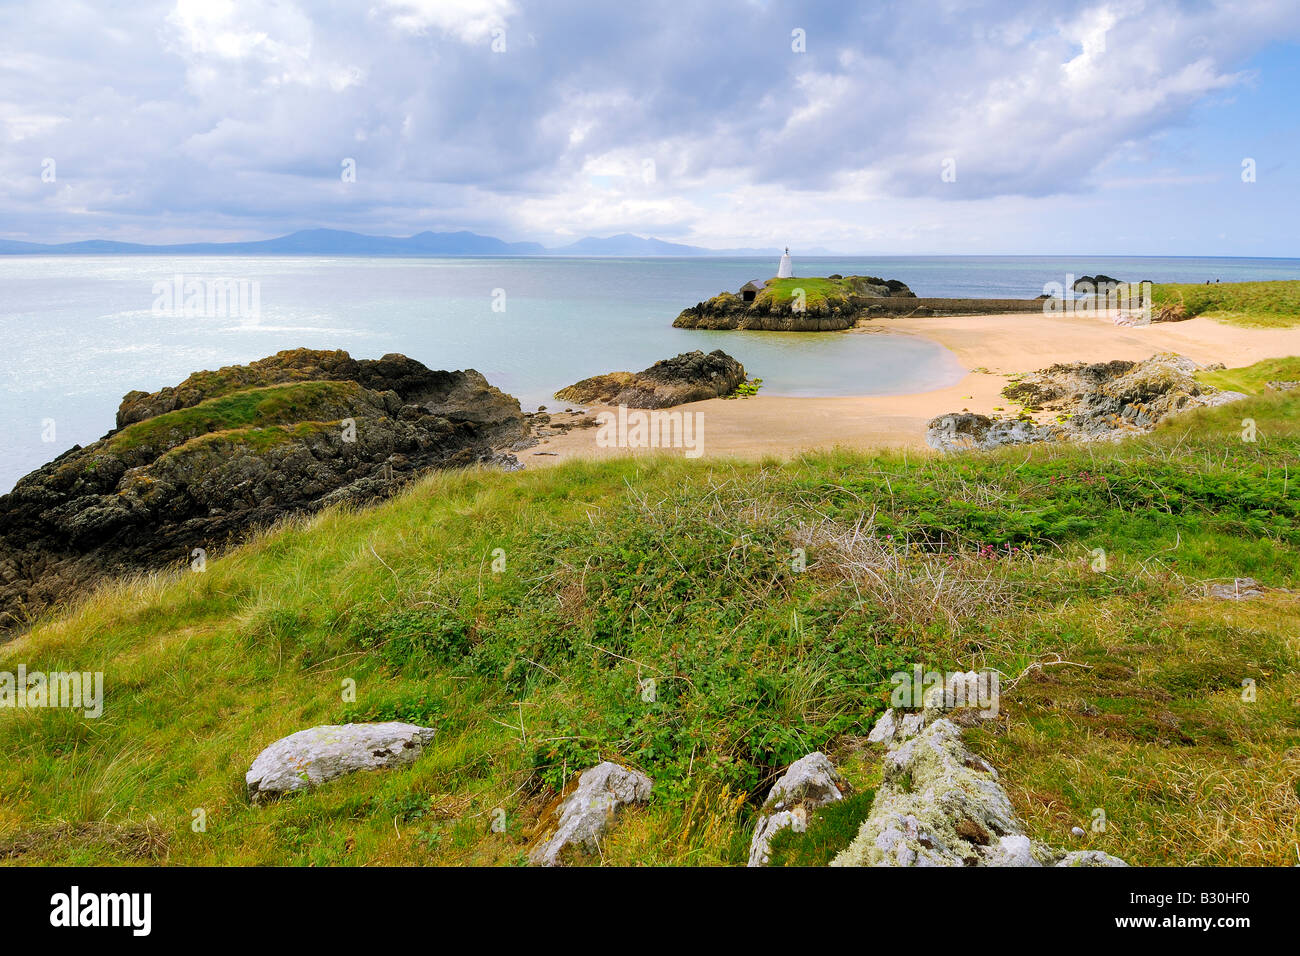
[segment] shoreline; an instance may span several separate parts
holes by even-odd
[[[929,391],[890,395],[799,397],[764,395],[731,400],[713,399],[676,406],[666,411],[701,414],[702,457],[779,458],[838,446],[860,450],[900,449],[930,451],[924,440],[927,421],[944,413],[965,410],[986,415],[1013,414],[1013,406],[1000,394],[1012,375],[1034,371],[1059,363],[1146,359],[1159,352],[1177,352],[1203,365],[1221,362],[1231,369],[1270,358],[1300,355],[1300,328],[1241,328],[1202,318],[1139,327],[1117,326],[1110,311],[1062,314],[1010,313],[992,315],[880,318],[864,328],[806,335],[853,335],[879,331],[918,336],[947,348],[968,371],[955,385]],[[596,429],[586,428],[540,439],[539,445],[516,453],[523,464],[537,468],[573,458],[667,453],[684,454],[680,449],[633,449],[596,446]],[[551,412],[553,422],[576,420],[580,415]],[[590,406],[588,412],[606,411],[604,406]]]

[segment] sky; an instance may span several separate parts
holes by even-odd
[[[103,238],[147,242],[249,240],[322,226],[385,235],[462,230],[559,246],[582,236],[628,232],[709,247],[822,247],[848,254],[1051,254],[1300,256],[1300,4],[1294,0],[916,0],[889,2],[462,0],[369,0],[365,2],[0,0],[0,237],[42,242]]]

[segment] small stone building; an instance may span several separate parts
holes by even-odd
[[[747,283],[740,288],[739,292],[744,302],[750,302],[754,301],[756,297],[765,288],[765,283],[754,280]]]

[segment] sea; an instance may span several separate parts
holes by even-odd
[[[437,369],[475,368],[530,409],[559,406],[553,392],[584,377],[616,370],[637,370],[684,351],[724,349],[762,381],[762,394],[789,396],[900,394],[942,387],[957,382],[965,370],[945,348],[915,337],[893,334],[853,335],[679,330],[671,322],[682,308],[776,272],[775,258],[436,258],[143,256],[42,256],[0,255],[0,493],[9,491],[18,478],[76,444],[87,444],[111,430],[122,394],[177,384],[193,371],[248,362],[292,347],[344,349],[360,359],[399,351]],[[795,257],[795,275],[859,274],[902,280],[920,297],[1033,298],[1049,283],[1100,272],[1126,281],[1185,282],[1300,279],[1300,260],[1223,258],[997,257]]]

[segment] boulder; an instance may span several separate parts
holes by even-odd
[[[899,725],[894,708],[889,708],[877,721],[868,735],[868,742],[886,745],[892,744],[899,731]]]
[[[900,727],[903,738],[915,735],[924,725],[950,711],[957,711],[963,715],[977,715],[983,718],[996,717],[1000,689],[998,674],[992,671],[973,671],[952,673],[941,685],[930,686],[924,692],[921,713],[904,715]]]
[[[363,770],[374,770],[405,766],[413,764],[434,737],[433,729],[400,722],[373,723],[317,726],[280,739],[263,750],[254,761],[246,776],[247,795],[252,803],[261,803],[298,791],[312,788],[335,778]]]
[[[117,413],[118,427],[93,444],[74,448],[21,479],[0,501],[0,629],[13,627],[48,606],[110,575],[183,567],[198,552],[206,556],[287,515],[313,511],[336,502],[363,503],[389,495],[422,470],[485,463],[518,468],[517,458],[500,456],[529,431],[517,401],[493,387],[476,370],[436,371],[396,353],[377,360],[353,360],[346,352],[295,349],[246,365],[196,373],[177,386],[126,395]]]
[[[843,799],[838,785],[839,775],[827,757],[820,752],[813,752],[794,762],[772,787],[761,811],[751,842],[748,866],[765,866],[769,861],[770,840],[780,831],[793,826],[801,832],[806,826],[809,814],[819,807]]]
[[[600,839],[609,826],[618,807],[630,804],[648,802],[653,786],[651,779],[644,774],[607,761],[583,772],[572,792],[560,802],[548,824],[546,835],[530,852],[529,859],[533,865],[552,866],[559,865],[566,851],[598,852]]]
[[[732,394],[746,379],[745,369],[738,361],[719,349],[707,354],[700,351],[689,352],[661,361],[638,373],[616,372],[585,379],[557,392],[556,398],[585,405],[623,405],[635,408],[658,409]]]

